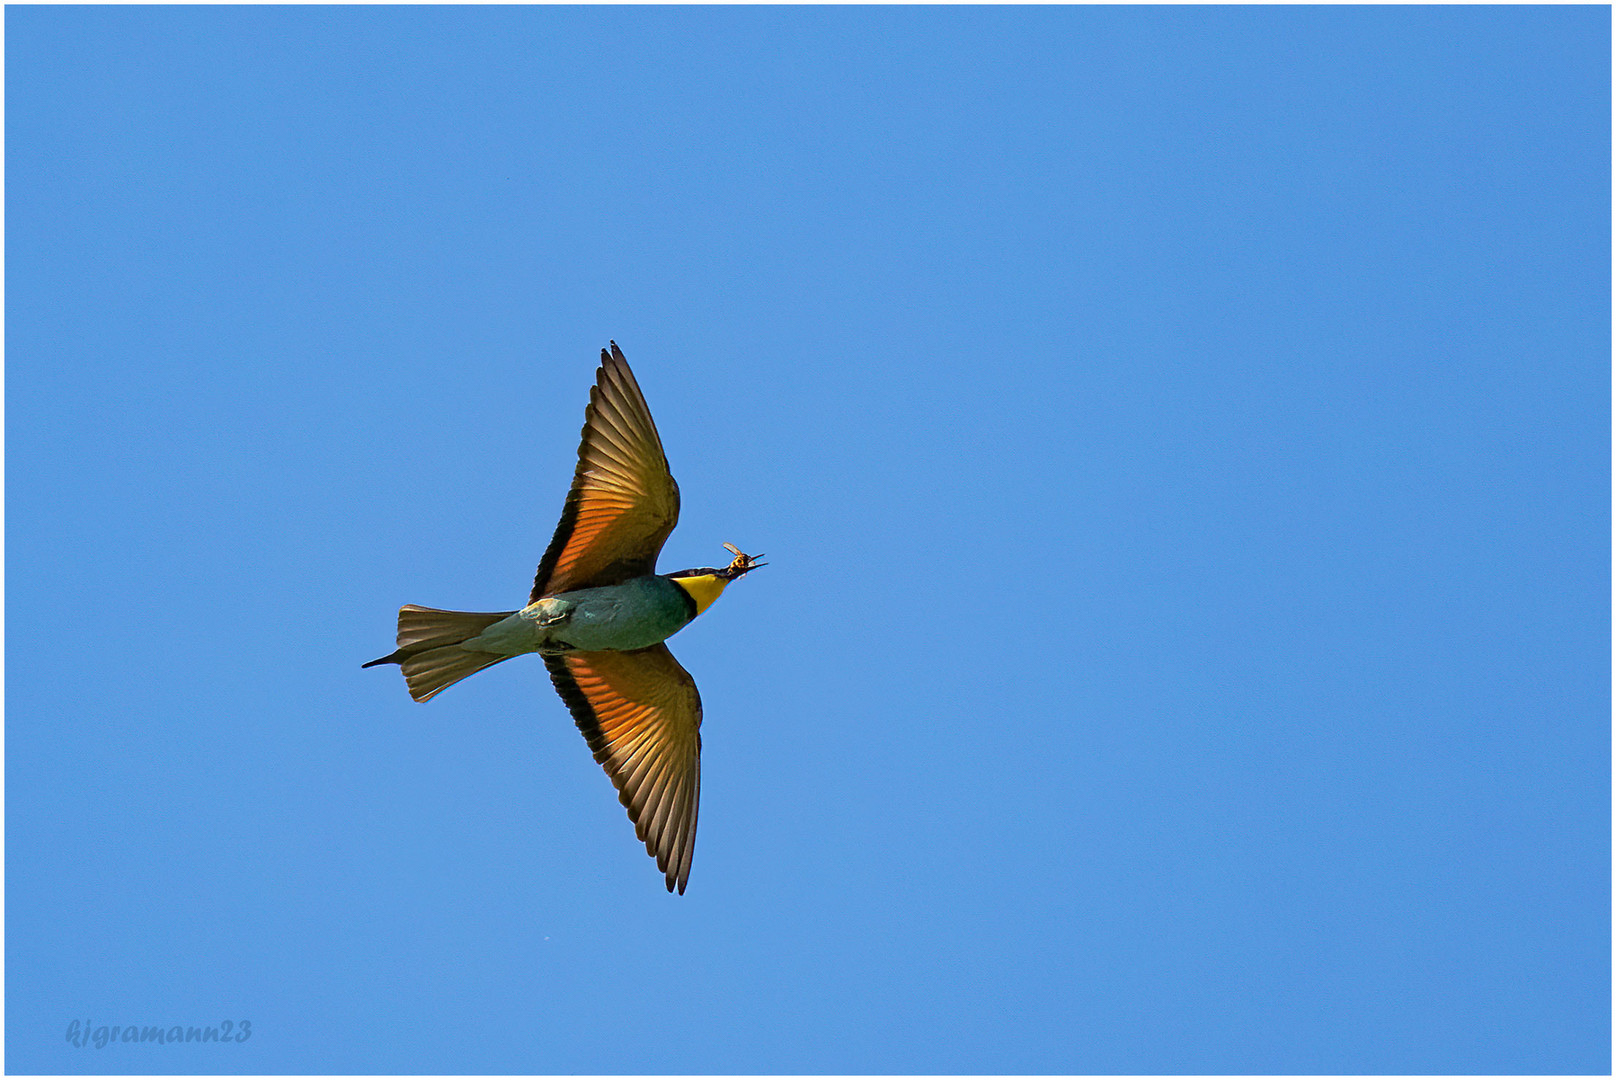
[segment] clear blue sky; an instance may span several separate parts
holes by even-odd
[[[6,1065],[13,1072],[1607,1072],[1610,1040],[1610,12],[1604,8],[585,9],[13,7],[7,10]],[[706,702],[701,828],[688,895],[670,897],[536,659],[508,663],[417,706],[394,671],[358,667],[391,648],[396,606],[518,607],[561,508],[598,349],[615,337],[637,369],[685,497],[662,569],[714,563],[729,540],[770,559],[671,643]],[[69,1046],[68,1024],[192,1025],[250,1020],[243,1044]]]

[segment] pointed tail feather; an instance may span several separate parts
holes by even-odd
[[[486,613],[460,612],[406,605],[400,609],[397,638],[398,648],[394,653],[361,665],[366,668],[386,663],[396,663],[401,666],[411,695],[417,702],[424,702],[446,687],[478,671],[509,658],[505,655],[462,649],[459,644],[477,635],[514,612]]]

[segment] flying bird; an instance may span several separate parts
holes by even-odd
[[[603,766],[670,891],[684,893],[691,868],[699,802],[701,701],[694,681],[663,642],[707,609],[732,581],[765,564],[726,543],[734,559],[724,568],[703,567],[658,575],[655,560],[678,519],[680,497],[646,401],[616,341],[603,351],[585,417],[575,474],[556,531],[538,567],[527,606],[514,612],[470,613],[406,605],[399,609],[396,652],[361,665],[400,664],[411,697],[422,703],[464,677],[520,654],[537,652],[597,761]]]

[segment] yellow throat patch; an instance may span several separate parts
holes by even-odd
[[[697,575],[671,578],[673,582],[685,590],[694,600],[698,616],[708,608],[722,593],[729,581],[712,574]]]

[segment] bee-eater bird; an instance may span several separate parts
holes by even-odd
[[[542,656],[553,684],[617,790],[640,839],[663,872],[668,890],[684,893],[691,866],[699,800],[701,703],[695,683],[663,642],[708,608],[731,582],[764,564],[726,543],[734,557],[726,568],[703,567],[658,576],[654,563],[678,518],[680,497],[649,409],[619,347],[604,350],[586,411],[575,475],[556,531],[538,567],[527,607],[515,612],[469,613],[405,605],[398,614],[397,651],[361,666],[399,663],[412,698],[422,703],[458,680],[514,656],[535,651]]]

